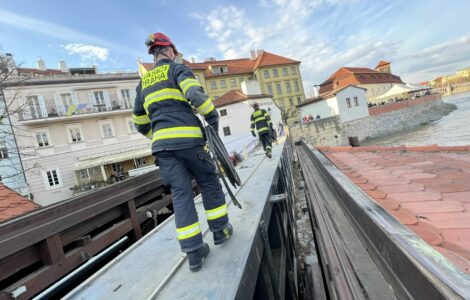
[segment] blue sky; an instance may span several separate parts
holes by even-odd
[[[247,57],[250,49],[261,49],[296,59],[301,60],[302,75],[307,89],[314,84],[320,83],[341,66],[355,66],[374,67],[381,58],[392,62],[392,71],[408,82],[420,82],[470,66],[470,0],[441,1],[437,0],[265,0],[239,1],[208,0],[192,1],[188,0],[120,1],[66,1],[0,0],[0,44],[2,51],[13,53],[17,62],[21,62],[25,66],[34,66],[37,57],[41,56],[49,68],[56,68],[60,58],[65,59],[69,67],[86,66],[96,63],[102,72],[124,69],[136,69],[136,62],[139,57],[150,61],[143,43],[148,34],[155,31],[162,31],[170,36],[187,59],[194,57],[199,61],[206,57],[227,58]]]

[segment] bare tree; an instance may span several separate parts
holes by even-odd
[[[15,124],[18,122],[12,122],[12,119],[18,120],[22,118],[28,103],[19,101],[22,97],[22,92],[24,84],[29,78],[28,76],[20,76],[17,65],[15,63],[12,56],[8,54],[4,55],[0,53],[0,172],[1,180],[6,181],[24,180],[26,182],[25,172],[27,171],[22,163],[22,156],[26,155],[28,148],[32,148],[32,146],[21,146],[21,150],[18,146],[17,139],[20,136],[32,137],[30,133],[21,126]],[[28,169],[38,167],[33,166]]]

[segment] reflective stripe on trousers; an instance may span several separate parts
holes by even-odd
[[[224,216],[227,215],[227,203],[216,208],[210,210],[206,210],[206,215],[208,220],[214,220]]]
[[[200,233],[201,233],[200,225],[199,222],[197,222],[182,228],[176,228],[178,240],[182,240],[190,238],[195,236]]]

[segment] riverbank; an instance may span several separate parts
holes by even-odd
[[[420,126],[397,132],[393,134],[371,139],[365,141],[360,145],[370,145],[393,146],[403,145],[414,146],[436,144],[444,146],[453,146],[466,145],[470,144],[470,93],[466,93],[445,97],[443,100],[445,104],[455,105],[457,109],[444,116],[422,124]]]
[[[294,140],[305,139],[314,146],[342,146],[349,145],[351,139],[361,142],[367,142],[372,139],[381,138],[406,130],[410,130],[436,121],[455,110],[457,106],[451,103],[447,103],[443,102],[439,94],[432,94],[420,98],[402,102],[393,103],[368,110],[371,116],[347,122],[341,122],[340,118],[336,116],[290,127],[289,130]]]

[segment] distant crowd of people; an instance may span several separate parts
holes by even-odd
[[[303,122],[306,123],[310,122],[311,121],[320,120],[321,118],[319,114],[317,114],[315,118],[310,114],[311,115],[305,115],[303,118]]]

